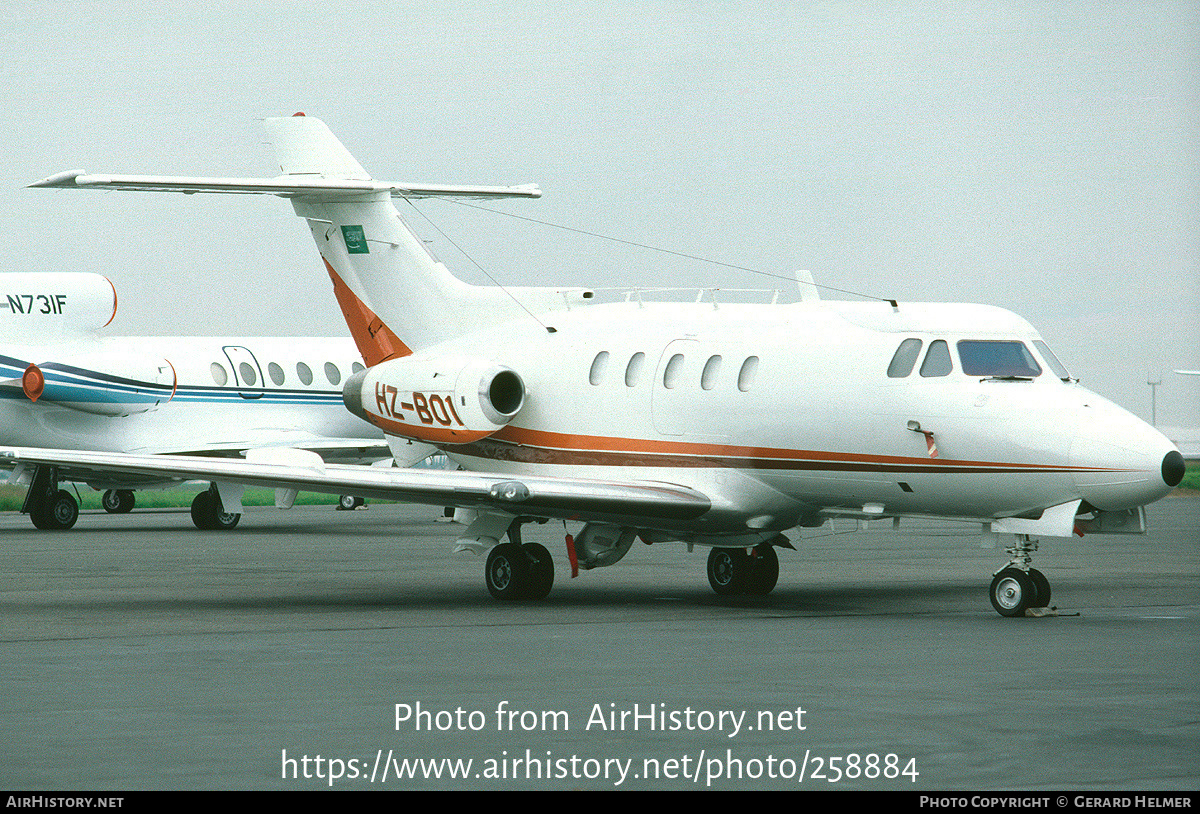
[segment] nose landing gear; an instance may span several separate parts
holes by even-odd
[[[1038,543],[1027,535],[1015,535],[1015,541],[1006,551],[1010,556],[1010,563],[996,573],[991,583],[989,594],[992,605],[1000,615],[1008,617],[1024,616],[1029,608],[1048,608],[1051,596],[1051,587],[1047,578],[1039,570],[1029,567],[1032,552],[1037,551]]]

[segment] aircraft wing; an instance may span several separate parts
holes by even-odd
[[[246,461],[207,457],[147,455],[6,447],[0,449],[0,467],[13,468],[12,481],[32,465],[54,465],[68,472],[80,467],[96,469],[130,478],[208,480],[221,485],[277,488],[465,508],[488,509],[516,515],[586,521],[603,521],[631,525],[658,520],[687,520],[705,514],[712,506],[709,496],[688,488],[667,483],[602,481],[579,478],[519,477],[488,473],[324,464],[317,455],[296,450],[253,450]]]

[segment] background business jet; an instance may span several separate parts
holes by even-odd
[[[308,225],[366,368],[350,376],[342,391],[347,409],[384,430],[394,450],[411,441],[436,445],[466,471],[354,470],[302,456],[256,463],[17,450],[4,453],[18,466],[60,465],[93,460],[133,473],[167,473],[212,479],[227,505],[245,484],[262,483],[460,507],[460,546],[489,550],[484,579],[499,599],[544,598],[553,582],[553,562],[543,545],[523,542],[520,529],[531,521],[557,519],[584,525],[566,540],[571,569],[614,565],[636,540],[709,546],[709,582],[718,593],[769,593],[778,578],[777,547],[791,547],[784,532],[841,517],[873,520],[939,516],[974,523],[987,539],[1008,538],[1009,560],[991,580],[991,603],[1000,614],[1014,617],[1050,603],[1050,584],[1030,563],[1039,537],[1145,532],[1144,506],[1168,494],[1184,475],[1182,455],[1155,429],[1074,381],[1030,324],[1010,311],[984,305],[804,300],[794,304],[652,303],[633,297],[623,303],[595,304],[590,291],[541,288],[502,289],[465,285],[429,254],[390,201],[395,196],[538,197],[535,187],[453,187],[375,181],[317,119],[299,116],[266,121],[282,175],[256,179],[58,174],[34,187],[271,194],[287,198]]]
[[[344,410],[341,397],[342,381],[364,366],[350,338],[110,337],[102,333],[115,317],[118,296],[110,280],[94,273],[0,273],[0,444],[114,452],[239,456],[254,448],[299,447],[336,461],[366,463],[392,457],[379,431]],[[40,529],[72,528],[79,514],[76,496],[61,486],[68,482],[84,483],[104,492],[101,505],[113,514],[132,510],[135,490],[179,486],[178,476],[127,474],[103,465],[66,462],[24,471],[22,481],[30,485],[24,508]],[[199,528],[233,528],[240,515],[224,511],[210,489],[195,496],[192,518]]]

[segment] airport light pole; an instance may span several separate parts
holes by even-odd
[[[1151,387],[1152,401],[1152,426],[1157,426],[1156,419],[1156,387],[1162,384],[1161,374],[1157,381],[1150,380],[1149,373],[1147,373],[1147,384]]]

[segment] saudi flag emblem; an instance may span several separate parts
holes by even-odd
[[[341,228],[348,253],[353,254],[362,254],[369,253],[369,250],[362,225],[343,225]]]

